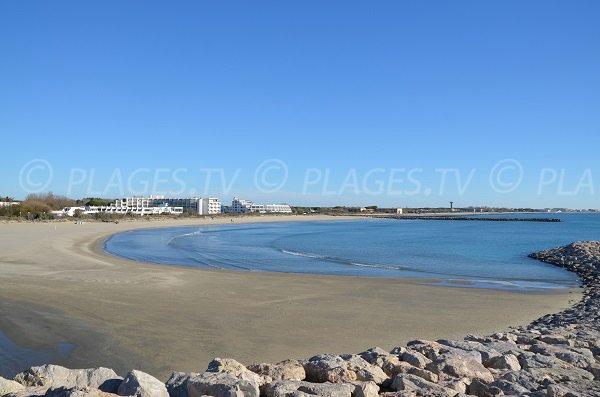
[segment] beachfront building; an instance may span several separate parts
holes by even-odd
[[[200,215],[214,215],[219,214],[224,211],[222,211],[222,206],[221,202],[219,198],[201,198],[201,210]]]
[[[156,206],[166,204],[175,207],[182,207],[187,212],[196,213],[200,215],[213,215],[220,214],[222,211],[220,198],[201,198],[197,197],[187,198],[166,198],[163,196],[150,196],[149,201],[151,205]]]
[[[236,213],[248,213],[252,212],[259,213],[292,213],[291,207],[286,204],[266,204],[268,205],[254,203],[253,201],[241,199],[237,197],[234,197],[229,212]]]
[[[108,206],[88,206],[66,207],[58,211],[52,211],[51,214],[61,217],[66,216],[72,217],[78,214],[81,215],[87,215],[101,213],[120,214],[124,215],[129,214],[144,216],[145,215],[156,215],[165,214],[180,215],[184,212],[182,207],[173,207],[166,205],[152,206],[148,206],[146,202],[140,202],[138,201],[128,202],[132,205],[117,199],[116,202]]]
[[[269,204],[265,206],[266,212],[275,213],[292,213],[292,210],[290,206],[286,204]]]
[[[229,212],[234,213],[247,213],[252,212],[252,207],[254,204],[252,201],[248,200],[241,199],[237,197],[233,197],[232,203],[230,207]]]

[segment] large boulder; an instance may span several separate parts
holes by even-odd
[[[354,387],[355,387],[351,397],[378,397],[380,388],[373,382],[353,382]]]
[[[358,355],[348,355],[338,356],[325,354],[313,357],[303,363],[306,374],[306,379],[311,382],[323,383],[324,382],[338,383],[358,381],[372,381],[377,384],[381,384],[388,380],[388,376],[380,367],[370,364]]]
[[[276,381],[271,384],[266,386],[265,393],[266,397],[288,397],[293,396],[297,397],[304,396],[337,397],[351,397],[355,391],[356,387],[355,385],[344,383],[311,383],[303,381]]]
[[[261,386],[272,382],[272,379],[268,376],[258,374],[246,368],[245,366],[233,359],[228,359],[214,358],[209,364],[206,372],[219,373],[224,373],[233,375],[239,379],[257,383]]]
[[[428,364],[432,361],[419,351],[408,350],[403,353],[400,357],[402,361],[406,362],[415,367],[421,368],[425,368],[427,364]]]
[[[573,367],[569,368],[532,368],[528,370],[534,377],[541,378],[549,378],[553,381],[557,383],[572,381],[578,381],[593,380],[594,378],[593,374],[585,370]]]
[[[427,381],[420,377],[409,374],[398,374],[394,379],[392,383],[392,389],[402,392],[407,392],[416,393],[413,395],[437,397],[451,397],[457,395],[456,391],[434,383]]]
[[[187,389],[187,383],[190,378],[201,374],[197,373],[193,373],[173,372],[169,379],[167,381],[165,385],[170,396],[171,397],[187,397],[188,394]]]
[[[42,365],[44,366],[33,367],[15,376],[15,381],[25,386],[43,386],[49,388],[77,388],[82,389],[86,388],[97,389],[104,392],[111,393],[116,393],[119,386],[123,379],[120,377],[111,369],[101,367],[89,369],[70,369],[55,365]]]
[[[111,393],[107,393],[97,389],[86,387],[81,388],[79,387],[70,388],[62,387],[54,388],[48,389],[44,396],[45,397],[119,397],[116,395]]]
[[[523,369],[540,368],[549,368],[553,367],[560,368],[567,368],[572,366],[564,361],[554,357],[541,354],[537,353],[527,352],[522,352],[518,357],[519,363]]]
[[[442,347],[442,352],[446,352],[460,354],[460,350],[467,352],[473,358],[481,362],[500,355],[500,353],[494,349],[488,347],[482,343],[474,341],[459,341],[444,339],[436,341],[442,345],[447,346],[446,348]]]
[[[187,393],[186,397],[200,397],[206,395],[216,397],[259,397],[260,393],[259,382],[255,380],[241,379],[232,374],[224,372],[205,372],[205,373],[187,378],[184,382]]]
[[[150,375],[140,371],[133,370],[128,373],[118,389],[118,394],[122,396],[149,397],[169,397],[165,384],[159,380]]]
[[[490,371],[479,362],[473,358],[449,354],[443,354],[427,365],[426,369],[436,374],[441,377],[445,375],[458,378],[479,379],[485,383],[493,382],[494,378]]]
[[[10,393],[16,392],[20,390],[24,389],[25,386],[18,382],[0,377],[0,396],[3,396]]]
[[[402,347],[397,347],[393,349],[392,353],[389,353],[379,347],[369,348],[368,350],[358,354],[362,358],[370,364],[380,367],[390,379],[399,373],[404,372],[403,369],[407,363],[402,362],[399,357],[406,349]]]
[[[341,357],[348,363],[348,367],[356,373],[356,377],[358,381],[365,382],[373,382],[379,385],[384,383],[389,379],[386,373],[379,367],[375,365],[370,364],[358,355],[343,355],[339,357]]]
[[[509,354],[493,357],[490,358],[484,361],[484,366],[488,368],[503,370],[517,371],[521,369],[518,358],[514,355],[509,353]]]
[[[23,388],[6,394],[1,397],[43,397],[47,393],[49,389],[45,387],[41,386],[33,386],[31,387],[23,387]]]
[[[273,380],[293,380],[302,381],[307,377],[303,366],[301,362],[296,360],[286,360],[275,364],[264,363],[258,364],[253,364],[247,367],[249,370],[259,375],[269,377]]]

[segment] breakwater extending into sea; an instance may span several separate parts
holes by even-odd
[[[389,352],[379,348],[372,348],[360,353],[339,355],[323,354],[304,360],[288,360],[274,364],[262,363],[246,366],[233,359],[215,358],[203,373],[188,373],[174,372],[166,383],[140,371],[131,370],[123,379],[108,368],[75,370],[49,365],[34,367],[18,375],[12,380],[0,379],[0,394],[13,397],[45,396],[54,397],[112,396],[165,397],[237,396],[260,397],[304,397],[308,395],[334,397],[397,397],[419,396],[454,397],[468,395],[483,397],[499,395],[547,396],[600,396],[600,323],[598,313],[600,306],[600,242],[579,242],[530,255],[534,258],[578,274],[584,290],[583,300],[562,312],[545,316],[525,326],[486,336],[468,335],[462,340],[414,340]]]
[[[494,216],[483,217],[467,215],[469,216],[459,215],[373,215],[372,218],[381,219],[412,220],[424,220],[447,221],[480,221],[511,222],[545,222],[552,223],[561,222],[561,218],[537,217],[510,217],[502,216],[500,217]]]

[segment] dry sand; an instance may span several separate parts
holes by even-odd
[[[21,346],[33,349],[51,349],[62,341],[76,346],[68,357],[55,358],[56,363],[72,367],[110,366],[122,374],[132,368],[143,370],[165,380],[172,371],[203,371],[212,357],[233,357],[244,363],[277,361],[287,358],[305,358],[318,353],[358,352],[375,345],[388,349],[412,339],[457,338],[469,333],[490,333],[526,323],[544,314],[561,310],[580,297],[579,290],[566,290],[544,293],[528,293],[421,285],[412,280],[202,270],[182,267],[145,264],[112,257],[101,253],[102,241],[112,233],[139,228],[215,224],[229,219],[181,220],[123,223],[18,223],[0,224],[0,331]],[[237,218],[236,222],[342,219],[317,216],[278,216],[255,218]]]

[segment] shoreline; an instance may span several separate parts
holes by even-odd
[[[460,276],[442,277],[431,276],[413,277],[406,276],[394,277],[386,277],[380,276],[318,273],[285,271],[221,269],[214,267],[200,267],[182,264],[155,262],[133,259],[114,254],[106,250],[105,244],[114,235],[136,230],[152,230],[156,229],[200,226],[204,227],[230,225],[223,217],[211,219],[209,223],[203,222],[194,224],[172,225],[158,225],[140,228],[136,227],[114,233],[104,235],[91,242],[89,251],[98,257],[107,256],[121,261],[160,266],[189,268],[203,271],[230,272],[238,272],[243,274],[247,272],[278,274],[315,276],[320,277],[346,277],[362,279],[389,279],[402,280],[416,284],[435,286],[466,288],[520,292],[525,293],[543,293],[561,289],[568,290],[573,290],[579,287],[578,281],[571,285],[547,281],[541,282],[547,285],[542,287],[531,286],[521,286],[525,284],[535,284],[537,279],[513,279],[507,280],[482,277],[460,278]],[[350,215],[346,216],[311,215],[307,216],[297,215],[286,216],[281,214],[271,217],[267,216],[265,220],[255,217],[239,217],[237,224],[257,225],[268,223],[304,222],[319,221],[374,221],[388,219],[383,217],[361,216]],[[514,286],[502,287],[506,282],[515,284]],[[284,216],[285,220],[277,219]]]
[[[0,280],[7,287],[0,290],[0,298],[19,302],[21,309],[8,315],[1,306],[0,329],[13,328],[16,341],[26,346],[34,339],[42,347],[62,342],[52,335],[31,336],[31,329],[45,326],[36,316],[25,312],[28,305],[42,304],[64,317],[53,327],[67,337],[76,333],[60,326],[60,322],[70,319],[76,322],[81,339],[70,358],[64,361],[65,366],[94,366],[99,363],[90,359],[97,335],[84,336],[91,329],[109,337],[114,350],[126,345],[136,356],[125,359],[119,352],[103,351],[106,360],[117,364],[102,364],[121,371],[138,368],[161,378],[167,377],[171,370],[198,371],[197,365],[218,356],[232,356],[247,362],[276,361],[290,357],[304,357],[324,351],[335,353],[360,350],[376,344],[389,348],[415,338],[458,337],[470,332],[486,333],[524,324],[549,312],[560,311],[580,297],[581,289],[535,293],[418,285],[419,280],[366,278],[350,276],[327,276],[290,273],[257,273],[184,268],[131,261],[96,252],[108,235],[127,229],[149,228],[147,222],[124,222],[119,224],[91,223],[83,225],[63,224],[7,224],[0,227],[11,229],[0,260],[3,271]],[[151,222],[156,227],[186,226],[187,220]],[[293,220],[343,220],[338,217],[294,216]],[[243,223],[257,223],[265,219],[251,217]],[[198,224],[217,224],[217,220],[202,220]],[[276,216],[272,221],[287,221],[286,217]],[[29,322],[18,321],[29,316]]]

